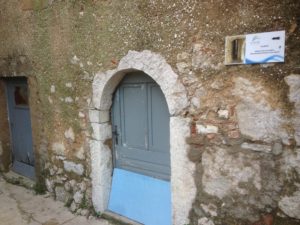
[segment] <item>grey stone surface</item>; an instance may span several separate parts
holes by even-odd
[[[71,184],[68,182],[67,181],[64,185],[65,190],[68,192],[70,192],[72,189]]]
[[[176,225],[189,224],[189,213],[192,208],[194,200],[195,200],[197,191],[196,186],[194,179],[194,174],[196,169],[195,164],[190,161],[188,157],[188,146],[186,142],[186,138],[190,135],[190,129],[189,124],[190,120],[185,118],[171,117],[170,123],[171,131],[170,136],[171,150],[170,148],[171,156],[171,176],[172,202],[173,224]]]
[[[207,204],[208,205],[204,204],[201,204],[201,207],[203,211],[207,214],[212,217],[216,217],[217,215],[217,206],[211,203]]]
[[[286,77],[285,76],[285,81],[289,86],[289,98],[290,102],[294,103],[295,114],[291,120],[292,123],[291,123],[294,128],[295,132],[294,136],[296,141],[297,145],[300,146],[300,75],[298,74],[293,74]]]
[[[285,82],[290,86],[289,99],[290,101],[295,103],[296,105],[295,104],[296,109],[299,109],[300,105],[300,75],[298,74],[292,74],[286,77],[285,78]]]
[[[300,174],[300,148],[295,148],[297,149],[284,149],[282,156],[281,163],[281,170],[283,178],[284,179],[289,181],[294,179],[293,174],[294,170],[297,174],[299,178]]]
[[[289,196],[285,196],[280,200],[278,205],[281,210],[287,215],[290,217],[298,219],[300,219],[300,187],[299,190],[293,193],[293,195]]]
[[[75,202],[73,201],[70,206],[70,211],[74,213],[75,211],[76,213],[77,207],[77,206]]]
[[[82,192],[79,191],[75,193],[73,197],[74,201],[76,204],[80,204],[83,199],[84,196]]]
[[[190,66],[185,62],[178,62],[176,65],[177,68],[179,73],[184,74],[188,74],[190,70]]]
[[[213,221],[207,218],[207,217],[203,217],[198,220],[198,225],[214,225]]]
[[[64,167],[64,169],[68,172],[72,172],[78,175],[83,175],[84,171],[84,168],[82,164],[77,164],[73,162],[69,161],[65,161],[67,160],[63,161]]]
[[[257,144],[244,142],[243,144],[242,142],[241,148],[250,150],[259,152],[270,153],[272,149],[270,145]]]
[[[89,112],[89,118],[91,123],[105,123],[110,121],[110,116],[109,111],[105,111],[101,110],[90,109]]]
[[[112,136],[112,131],[111,124],[109,123],[91,123],[92,129],[93,127],[93,132],[92,136],[95,140],[104,141],[111,138]]]
[[[55,188],[55,192],[56,200],[63,202],[66,202],[68,200],[69,196],[69,194],[65,191],[64,187],[60,186],[56,186]]]
[[[45,181],[46,187],[49,192],[53,193],[54,189],[53,190],[54,186],[53,181],[49,179],[45,179]]]
[[[289,122],[283,117],[282,112],[278,109],[272,109],[270,105],[267,100],[268,94],[262,86],[253,83],[245,78],[239,77],[235,79],[235,87],[232,93],[241,99],[240,103],[236,107],[236,109],[239,127],[242,134],[253,141],[263,141],[269,143],[276,141],[280,139],[287,144],[289,143],[289,136],[287,132],[284,128],[284,124]]]
[[[280,155],[283,151],[283,145],[281,143],[277,142],[275,144],[274,142],[272,149],[272,153],[275,155]]]
[[[248,156],[241,153],[237,155],[230,154],[227,149],[216,147],[214,149],[210,149],[204,152],[202,158],[203,175],[202,180],[203,187],[205,192],[213,196],[215,196],[221,199],[232,194],[232,192],[236,192],[242,195],[246,195],[249,193],[246,187],[242,187],[239,185],[242,181],[244,183],[251,182],[257,190],[261,190],[261,179],[260,174],[261,170],[260,163],[252,158]]]

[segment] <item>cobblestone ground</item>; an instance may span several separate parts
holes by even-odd
[[[11,184],[6,182],[0,175],[0,225],[113,225],[107,221],[103,219],[95,219],[97,218],[87,219],[82,216],[78,216],[73,214],[65,207],[63,203],[54,200],[46,195],[35,195],[33,191],[26,189],[26,188]]]

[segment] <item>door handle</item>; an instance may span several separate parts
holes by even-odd
[[[113,130],[112,133],[116,144],[118,145],[118,137],[119,135],[117,126],[115,125]]]

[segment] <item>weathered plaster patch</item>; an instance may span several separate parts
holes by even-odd
[[[245,136],[249,138],[254,141],[263,141],[269,143],[281,139],[285,143],[289,144],[289,136],[286,131],[283,127],[286,122],[283,118],[280,109],[272,109],[266,99],[267,93],[264,91],[262,86],[255,85],[250,81],[245,78],[239,77],[235,79],[235,87],[233,93],[241,99],[240,103],[238,104],[236,108],[239,126],[241,133]]]
[[[248,195],[248,189],[239,186],[240,182],[244,183],[251,182],[259,191],[261,188],[261,179],[260,174],[261,170],[259,162],[248,156],[244,154],[240,153],[233,155],[229,153],[227,149],[225,149],[218,147],[208,149],[208,150],[203,153],[202,158],[203,173],[202,182],[204,191],[209,194],[217,197],[221,199],[232,194],[232,192],[237,192],[241,195]]]

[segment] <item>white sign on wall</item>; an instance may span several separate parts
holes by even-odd
[[[285,31],[278,31],[274,32],[268,32],[264,33],[250,34],[246,35],[245,58],[245,64],[261,63],[280,62],[284,62],[285,39]]]
[[[284,62],[285,50],[285,31],[276,31],[274,32],[270,32],[250,34],[243,35],[231,36],[226,37],[225,50],[225,65],[244,64],[270,63],[279,62]]]

